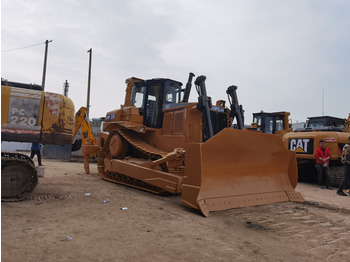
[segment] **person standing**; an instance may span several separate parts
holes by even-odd
[[[318,180],[319,186],[322,190],[326,187],[328,189],[332,189],[329,185],[329,180],[330,182],[329,175],[329,160],[331,157],[330,149],[326,148],[325,145],[325,141],[320,139],[319,146],[316,150],[314,155],[316,159],[316,166],[318,174]]]
[[[40,143],[32,143],[31,151],[31,155],[30,158],[33,159],[36,154],[37,156],[39,166],[42,166],[41,157],[41,151],[42,147]]]
[[[344,177],[341,183],[340,184],[338,189],[336,193],[339,195],[344,196],[348,196],[344,193],[343,189],[347,186],[349,190],[350,188],[350,136],[348,139],[348,144],[347,144],[343,147],[343,151],[341,161],[344,165]]]

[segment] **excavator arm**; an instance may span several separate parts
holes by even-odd
[[[96,141],[93,135],[92,130],[90,124],[87,119],[87,111],[86,107],[82,107],[76,112],[75,117],[75,125],[73,135],[73,137],[75,137],[81,128],[82,142],[84,144],[86,143],[88,139],[91,144],[95,144]]]
[[[88,175],[90,173],[89,164],[89,158],[95,156],[98,151],[98,147],[96,144],[96,139],[94,138],[90,123],[88,122],[87,115],[87,111],[86,107],[82,107],[76,112],[75,119],[75,125],[73,135],[74,138],[80,129],[81,129],[82,143],[83,147],[82,151],[82,155],[84,158],[84,165],[85,171]]]

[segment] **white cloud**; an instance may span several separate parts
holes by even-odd
[[[246,111],[246,122],[252,121],[251,113],[262,110],[269,111],[290,111],[293,119],[303,121],[308,116],[320,115],[322,111],[322,90],[325,90],[325,114],[346,117],[350,110],[348,71],[350,67],[349,18],[350,4],[346,1],[282,1],[272,0],[264,1],[192,0],[165,1],[157,0],[109,1],[86,1],[2,0],[2,50],[28,45],[52,39],[49,50],[46,87],[48,91],[63,93],[63,82],[67,79],[70,84],[69,96],[73,99],[77,109],[86,103],[86,94],[88,67],[88,49],[93,48],[91,117],[103,116],[107,111],[118,108],[124,100],[125,79],[131,76],[146,78],[162,77],[175,79],[185,83],[189,72],[206,75],[208,92],[214,100],[225,99],[227,86],[237,84],[239,99]],[[2,77],[15,81],[41,83],[44,45],[2,54]],[[193,89],[191,100],[197,99]]]

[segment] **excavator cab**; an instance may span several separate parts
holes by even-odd
[[[344,118],[340,118],[329,116],[323,116],[319,117],[308,117],[307,124],[306,128],[303,128],[299,130],[303,132],[323,131],[327,131],[344,132],[345,122],[346,122]]]

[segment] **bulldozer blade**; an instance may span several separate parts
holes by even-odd
[[[289,201],[304,202],[302,195],[294,190],[297,184],[297,166],[295,153],[284,148],[281,136],[241,130],[226,128],[204,143],[192,143],[186,148],[185,173],[182,189],[182,200],[185,205],[199,210],[206,216],[212,211],[225,210],[233,208],[245,207]]]

